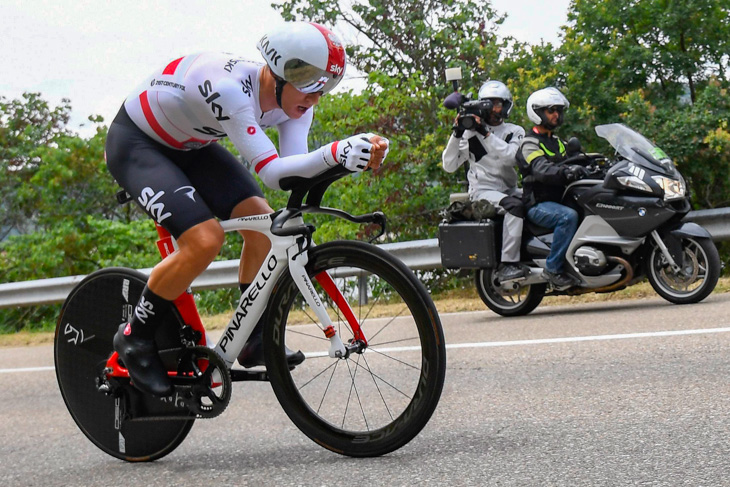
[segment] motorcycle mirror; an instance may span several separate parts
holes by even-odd
[[[566,151],[567,149],[567,155],[570,156],[580,153],[582,150],[582,146],[578,138],[572,136],[568,141]]]
[[[463,97],[459,92],[453,92],[444,99],[443,106],[448,109],[457,109],[461,105]]]

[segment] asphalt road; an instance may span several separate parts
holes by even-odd
[[[301,434],[285,416],[267,383],[236,383],[228,410],[214,420],[198,420],[182,446],[161,460],[145,464],[130,464],[108,456],[93,446],[77,428],[66,409],[55,381],[51,346],[0,349],[0,481],[4,486],[271,485],[378,485],[611,486],[622,485],[713,486],[730,485],[730,294],[715,294],[698,305],[678,306],[654,299],[574,306],[541,307],[527,317],[504,319],[488,311],[442,315],[449,350],[446,384],[438,409],[424,431],[404,448],[381,458],[351,459],[326,451]]]

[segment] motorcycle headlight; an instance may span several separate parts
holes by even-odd
[[[681,178],[678,180],[656,175],[651,178],[664,190],[664,200],[667,201],[678,199],[685,197],[686,191],[685,183]]]
[[[645,182],[637,176],[620,176],[615,179],[623,186],[642,191],[646,192],[651,193],[653,192],[652,188]]]

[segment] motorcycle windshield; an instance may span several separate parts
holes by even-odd
[[[653,169],[664,173],[669,176],[678,177],[678,172],[671,159],[665,154],[663,150],[656,146],[642,135],[623,124],[615,123],[596,126],[595,130],[598,136],[607,140],[621,156],[635,163],[642,165],[648,165]]]

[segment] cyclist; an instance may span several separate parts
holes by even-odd
[[[146,213],[176,237],[178,249],[154,267],[129,323],[121,325],[113,342],[137,389],[159,396],[171,395],[173,388],[154,343],[154,333],[171,304],[214,259],[224,242],[224,233],[216,218],[227,219],[272,212],[251,172],[255,172],[266,185],[275,189],[288,189],[287,179],[295,176],[312,177],[340,163],[352,172],[379,167],[388,152],[388,140],[373,134],[360,134],[308,151],[307,137],[313,118],[313,107],[342,80],[346,65],[345,49],[336,34],[316,23],[292,22],[275,29],[261,39],[257,46],[266,63],[256,63],[223,53],[201,53],[180,57],[145,79],[125,101],[109,129],[105,151],[109,171]],[[251,231],[241,231],[244,240],[239,271],[240,290],[245,293],[271,246],[265,235]],[[238,360],[243,366],[263,365],[260,321]],[[243,165],[216,141],[228,136],[243,157]],[[276,126],[279,133],[279,152],[262,129]],[[290,365],[298,365],[304,358],[303,353],[287,351]]]
[[[468,175],[470,201],[487,200],[504,216],[501,259],[496,278],[502,281],[516,279],[525,276],[525,270],[519,266],[522,229],[524,216],[524,208],[521,200],[522,192],[517,186],[518,177],[515,169],[516,161],[515,157],[525,133],[522,127],[504,121],[509,115],[513,105],[512,95],[504,83],[494,80],[489,80],[480,87],[478,94],[479,100],[490,100],[493,107],[486,120],[476,116],[476,130],[463,131],[455,122],[452,134],[442,155],[443,168],[448,172],[453,173],[468,160],[470,164]]]
[[[578,215],[576,211],[560,203],[566,185],[586,175],[586,169],[578,165],[560,165],[567,157],[565,143],[553,132],[563,123],[564,113],[570,105],[568,100],[557,88],[549,87],[533,92],[527,99],[527,111],[529,119],[536,124],[525,137],[517,155],[523,177],[524,198],[527,209],[527,218],[531,222],[554,230],[552,245],[547,259],[544,273],[548,280],[559,290],[579,284],[578,278],[564,272],[565,257],[570,243],[577,229]]]

